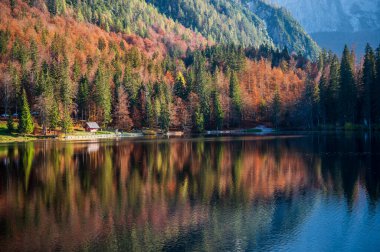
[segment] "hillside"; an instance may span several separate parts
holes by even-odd
[[[276,45],[287,46],[285,47],[290,48],[296,52],[300,52],[307,55],[311,56],[311,58],[316,59],[318,55],[319,51],[318,45],[314,42],[312,38],[307,34],[297,21],[291,16],[289,12],[282,8],[277,8],[263,1],[256,1],[246,1],[249,9],[264,21],[266,25],[268,33]]]
[[[375,30],[380,28],[380,2],[371,0],[320,0],[322,1],[304,0],[301,5],[299,0],[271,0],[269,1],[289,10],[296,19],[302,24],[306,31],[310,33],[323,32],[356,32],[366,30]]]
[[[299,54],[291,54],[286,48],[279,50],[270,46],[250,47],[216,44],[194,31],[156,11],[151,5],[146,5],[152,18],[156,15],[165,24],[161,27],[140,21],[141,25],[147,31],[143,37],[132,24],[129,32],[113,28],[113,19],[104,19],[105,12],[90,10],[83,1],[80,6],[60,1],[43,1],[27,2],[17,0],[12,2],[0,1],[0,90],[2,98],[0,109],[3,121],[7,120],[11,132],[14,119],[18,124],[18,132],[44,134],[58,130],[65,132],[84,121],[96,121],[106,128],[126,130],[148,128],[166,130],[173,129],[200,132],[207,130],[251,127],[260,123],[276,126],[309,128],[329,124],[362,123],[367,114],[363,104],[368,101],[367,90],[377,77],[371,72],[366,79],[363,75],[375,67],[380,67],[380,48],[375,52],[369,47],[366,53],[369,69],[354,65],[349,51],[346,47],[341,66],[336,55],[323,52],[317,61],[311,61]],[[142,16],[133,11],[134,21]],[[380,117],[374,111],[373,118]],[[17,113],[14,117],[5,116]],[[86,22],[89,16],[94,18]],[[376,104],[377,100],[367,104]]]
[[[341,49],[345,43],[356,48],[359,56],[361,56],[367,42],[374,44],[380,44],[380,38],[379,32],[380,28],[380,1],[364,0],[325,0],[321,1],[307,0],[302,1],[302,5],[298,0],[270,0],[270,2],[280,7],[286,8],[293,16],[318,43],[321,47],[330,49],[337,53],[341,54]]]
[[[303,29],[288,13],[274,7],[259,0],[251,1],[215,0],[179,0],[175,1],[155,0],[146,0],[152,4],[161,12],[179,22],[185,26],[194,30],[198,31],[207,38],[218,43],[228,44],[232,43],[244,46],[248,46],[273,45],[280,49],[287,47],[290,51],[307,55],[315,59],[319,52],[318,46],[307,34]]]
[[[173,1],[151,0],[135,0],[125,1],[121,0],[109,1],[93,0],[89,1],[47,0],[46,4],[47,8],[52,15],[69,15],[80,21],[85,21],[96,25],[107,31],[126,34],[133,34],[153,40],[157,40],[156,34],[163,35],[167,38],[159,38],[161,42],[170,44],[173,40],[172,34],[177,35],[187,45],[194,39],[194,34],[201,35],[208,40],[209,45],[215,43],[240,45],[244,47],[251,46],[259,47],[263,45],[280,49],[286,47],[292,52],[304,54],[315,60],[319,52],[319,48],[303,29],[288,13],[260,1],[254,1],[250,3],[251,8],[246,5],[246,1],[220,0],[179,0]],[[187,49],[183,46],[179,48],[171,48],[170,53],[182,53]],[[33,6],[42,5],[35,1],[31,1]]]

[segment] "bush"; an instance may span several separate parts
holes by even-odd
[[[12,116],[9,116],[7,122],[7,127],[9,132],[12,133],[15,129],[15,128]]]

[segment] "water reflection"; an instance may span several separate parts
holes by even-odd
[[[131,250],[135,251],[168,250],[250,250],[259,248],[266,250],[283,248],[308,225],[315,210],[332,202],[337,204],[337,215],[345,214],[344,210],[354,215],[357,208],[368,208],[368,213],[374,216],[372,232],[380,231],[379,211],[377,205],[380,195],[380,171],[378,166],[380,159],[380,140],[376,137],[366,137],[362,135],[310,135],[311,136],[222,138],[212,139],[183,139],[140,141],[122,141],[91,143],[70,143],[42,142],[0,146],[0,247],[5,250]]]

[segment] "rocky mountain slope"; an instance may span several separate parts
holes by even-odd
[[[318,1],[310,0],[304,0],[301,4],[299,0],[269,0],[273,3],[288,9],[292,14],[303,26],[308,33],[325,32],[355,32],[365,30],[374,30],[380,28],[380,1],[376,0],[322,0]]]
[[[290,14],[280,9],[274,7],[261,1],[256,1],[249,5],[253,8],[248,8],[246,1],[234,0],[178,0],[174,1],[158,0],[145,0],[155,7],[164,15],[169,17],[185,26],[201,33],[205,37],[215,42],[225,44],[232,43],[247,46],[273,45],[279,48],[287,47],[290,51],[304,54],[309,56],[314,59],[319,51],[318,46],[297,22],[292,18]]]
[[[375,46],[380,43],[380,0],[322,0],[318,1],[310,0],[305,0],[301,2],[298,0],[269,0],[268,2],[276,6],[286,8],[294,17],[317,42],[321,47],[325,47],[333,50],[339,54],[344,43],[356,48],[359,53],[363,51],[366,43],[368,42]]]

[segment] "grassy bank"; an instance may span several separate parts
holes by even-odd
[[[1,121],[0,124],[0,143],[19,142],[24,142],[34,140],[38,139],[35,136],[31,135],[21,135],[17,133],[10,133],[7,128],[6,122]]]

